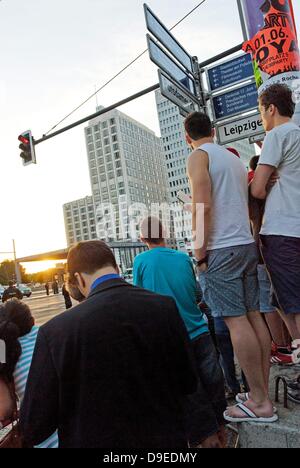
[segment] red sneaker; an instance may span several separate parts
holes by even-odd
[[[282,353],[278,351],[271,357],[271,364],[285,365],[290,366],[294,365],[293,357],[293,353]]]

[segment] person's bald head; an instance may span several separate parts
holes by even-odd
[[[141,240],[148,245],[152,245],[156,246],[165,244],[164,233],[163,225],[159,219],[153,216],[149,216],[143,220],[140,226]]]

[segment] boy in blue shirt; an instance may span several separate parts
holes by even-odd
[[[144,288],[159,294],[172,297],[175,301],[189,334],[194,352],[199,378],[197,393],[189,397],[186,414],[187,429],[190,445],[195,446],[201,445],[207,448],[220,448],[224,446],[224,424],[223,414],[227,405],[225,398],[223,374],[218,361],[217,354],[205,321],[196,301],[196,278],[192,262],[187,254],[167,248],[164,237],[162,224],[157,218],[149,217],[142,222],[141,229],[141,240],[149,246],[149,251],[143,253],[136,257],[134,264],[134,285]]]

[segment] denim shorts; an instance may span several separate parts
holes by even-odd
[[[274,290],[273,305],[279,308],[286,314],[300,314],[300,238],[295,238],[283,236],[261,236],[261,248],[262,254],[272,281],[272,285]]]
[[[214,318],[223,317],[239,317],[251,312],[259,311],[259,291],[257,269],[259,259],[258,250],[256,244],[252,243],[247,245],[231,247],[208,252],[208,268],[205,274],[205,283],[204,300],[211,310]]]
[[[273,295],[273,291],[271,285],[270,279],[265,265],[261,264],[263,265],[258,265],[258,276],[260,296],[260,312],[264,314],[272,313],[272,312],[276,311],[276,307],[272,303]]]

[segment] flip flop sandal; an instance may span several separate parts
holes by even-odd
[[[238,404],[243,404],[247,402],[250,398],[250,397],[249,393],[241,393],[237,395],[235,399]],[[240,396],[243,396],[243,398],[240,398]]]
[[[239,404],[235,406],[240,409],[245,413],[246,417],[242,418],[233,417],[229,416],[227,411],[224,412],[224,419],[229,422],[236,423],[252,422],[259,423],[269,424],[278,421],[278,416],[274,414],[272,417],[259,417],[243,404]]]
[[[243,404],[247,402],[250,398],[250,394],[249,393],[245,393],[243,394],[238,394],[235,399],[238,404]],[[273,407],[274,414],[276,414],[278,413],[278,409],[274,406]],[[243,395],[244,399],[240,398],[241,395]]]

